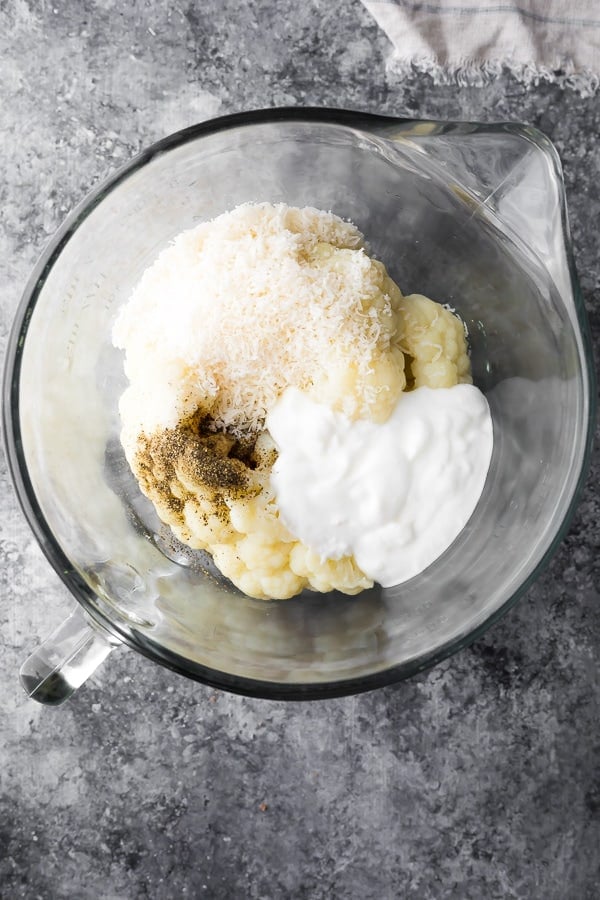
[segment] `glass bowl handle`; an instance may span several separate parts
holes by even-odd
[[[78,606],[69,616],[27,659],[20,670],[21,683],[29,698],[47,705],[59,705],[66,701],[93,673],[119,643],[117,639],[103,631],[86,617]]]

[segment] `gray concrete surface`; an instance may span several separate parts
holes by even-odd
[[[26,700],[17,682],[18,665],[38,640],[62,619],[72,602],[38,550],[11,491],[5,464],[1,462],[0,569],[0,897],[52,900],[132,900],[136,898],[409,898],[413,900],[593,900],[600,894],[600,609],[598,583],[599,452],[573,526],[548,570],[518,606],[472,648],[407,683],[362,696],[304,705],[265,702],[214,692],[149,663],[131,651],[119,650],[68,705],[53,711]],[[600,339],[600,266],[598,248],[600,201],[600,96],[585,99],[550,85],[524,87],[506,75],[481,88],[435,87],[426,76],[400,81],[385,70],[391,46],[358,1],[162,2],[1,0],[0,10],[0,339],[3,348],[23,286],[48,236],[86,192],[141,148],[171,131],[217,114],[272,105],[331,105],[413,116],[525,121],[541,127],[555,142],[564,161],[577,262],[597,350]]]

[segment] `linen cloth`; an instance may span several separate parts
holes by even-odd
[[[600,81],[600,0],[426,0],[363,0],[364,4],[391,40],[394,48],[391,66],[399,71],[413,69],[429,72],[437,82],[482,83],[506,67],[524,81],[535,82],[542,80],[561,81],[585,94],[595,92]]]

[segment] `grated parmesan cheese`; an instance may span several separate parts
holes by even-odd
[[[381,264],[371,259],[363,250],[363,236],[355,226],[328,212],[262,203],[246,204],[177,236],[144,274],[114,325],[113,343],[126,351],[125,372],[131,384],[120,401],[125,443],[133,443],[141,433],[151,434],[158,428],[170,428],[200,408],[212,417],[216,427],[240,434],[260,431],[267,413],[288,386],[294,386],[353,416],[368,414],[382,390],[389,390],[390,379],[373,378],[377,361],[387,353],[395,333],[394,307],[402,296]],[[394,401],[403,387],[403,359],[399,358]]]

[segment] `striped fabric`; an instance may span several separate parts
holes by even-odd
[[[600,0],[426,0],[363,0],[364,4],[388,35],[394,47],[392,64],[399,69],[415,68],[432,73],[439,81],[452,80],[476,81],[507,67],[527,80],[547,79],[565,81],[587,93],[597,89],[600,75]]]

